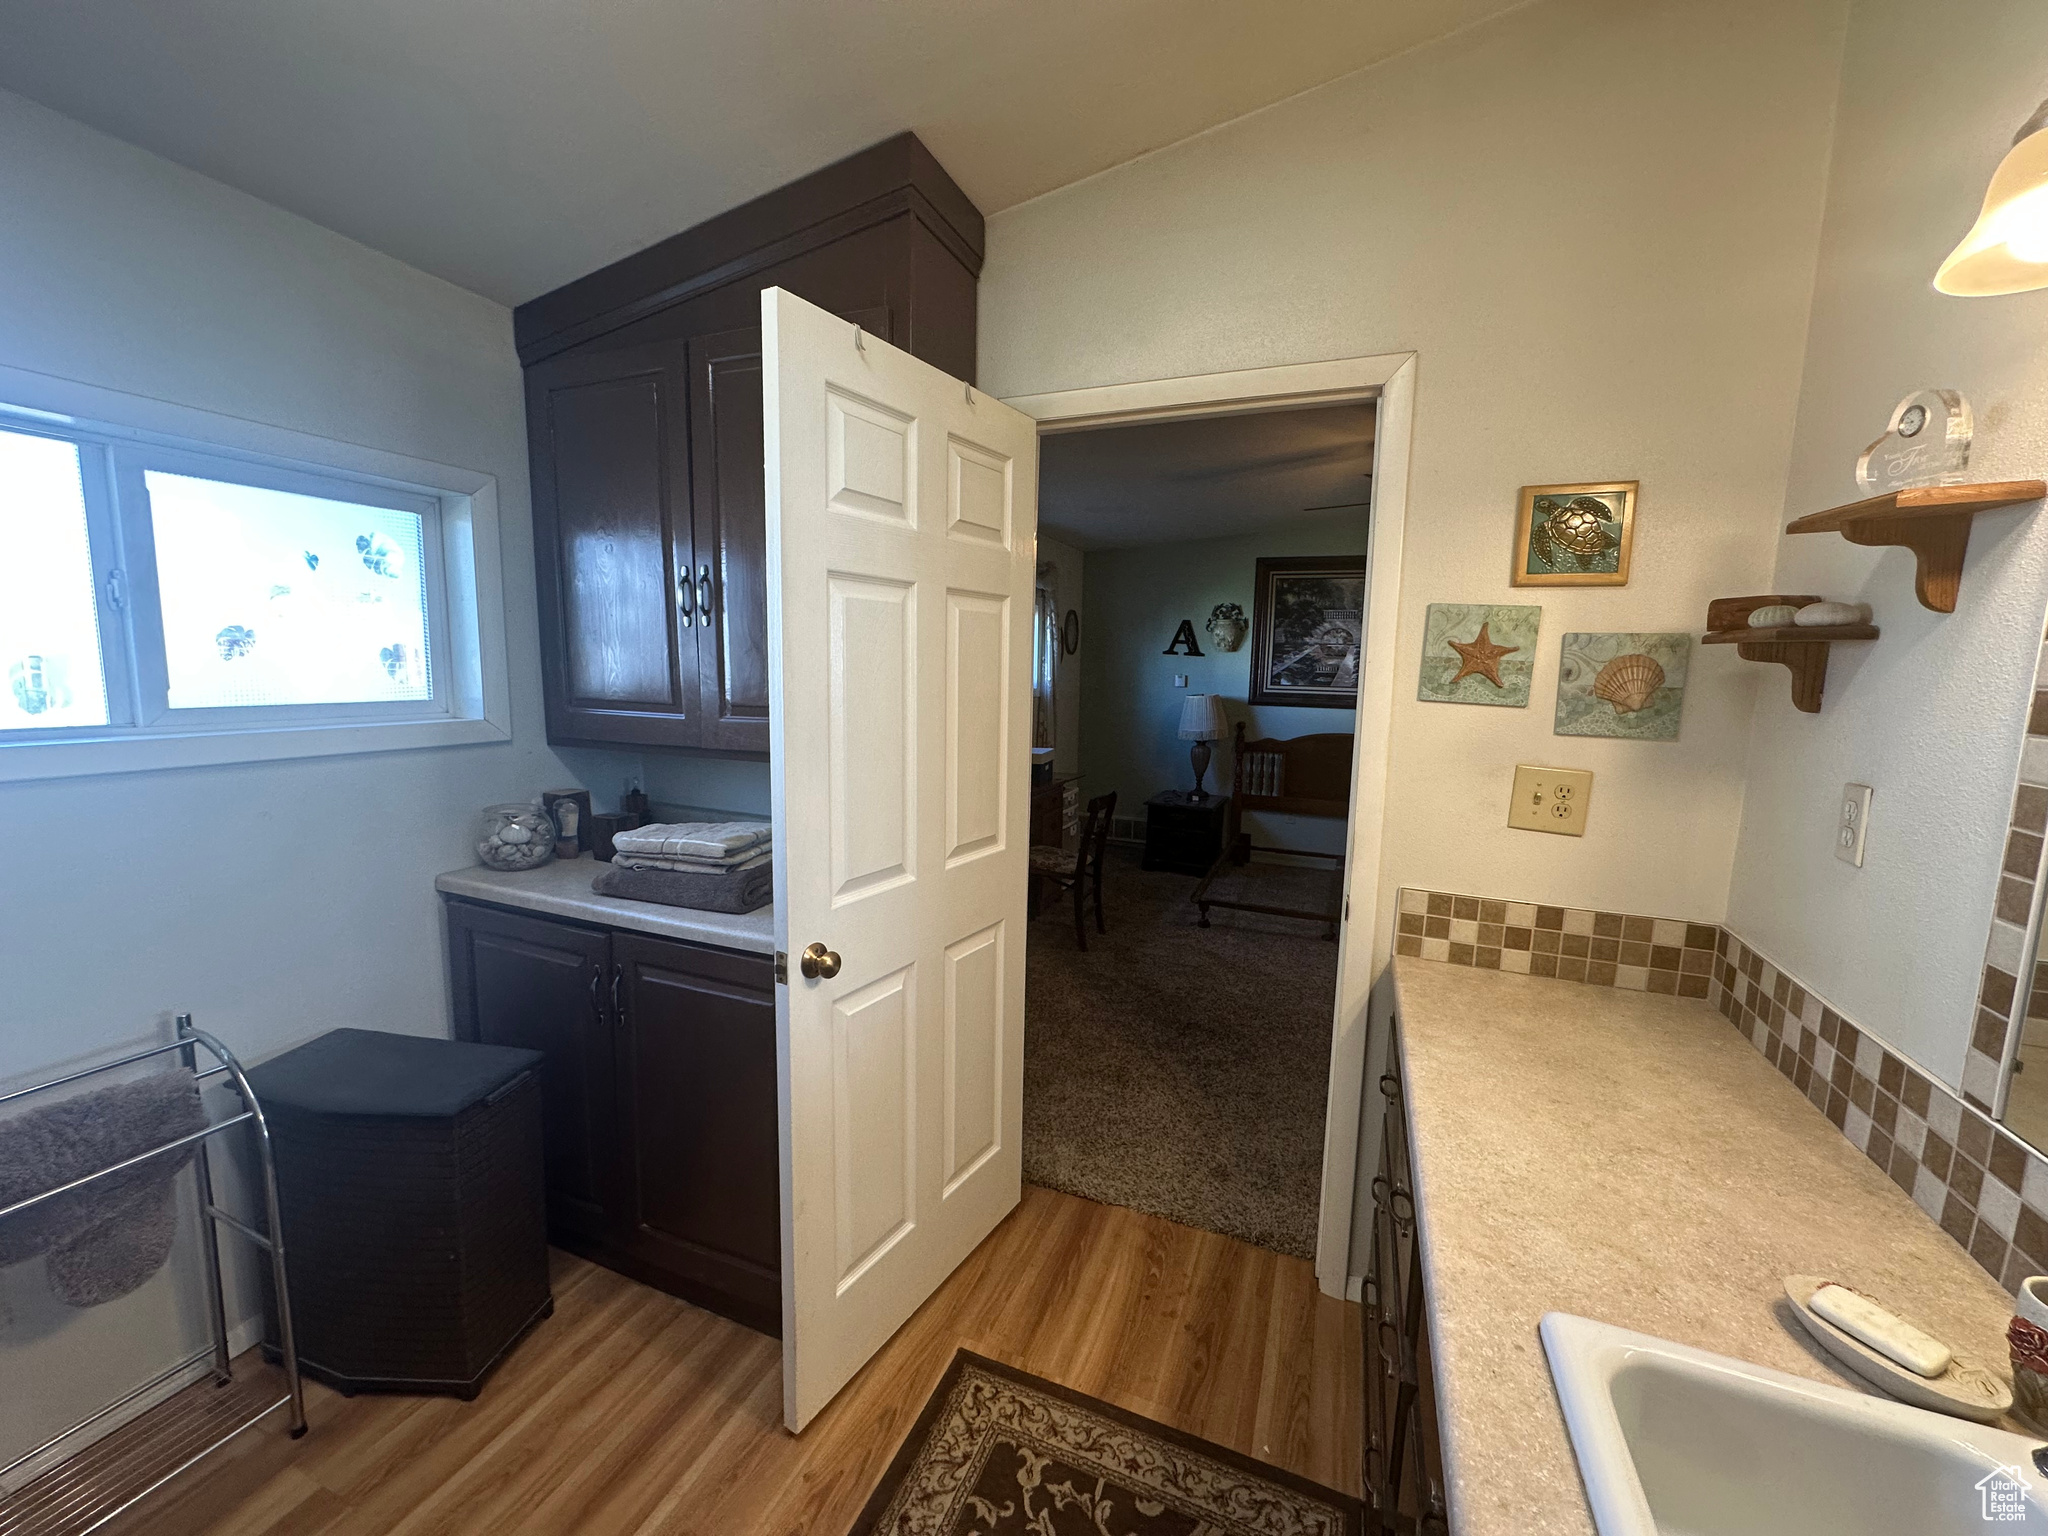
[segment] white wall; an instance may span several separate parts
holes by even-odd
[[[980,292],[984,384],[1000,396],[1412,348],[1420,356],[1384,880],[1713,920],[1722,916],[1740,811],[1750,701],[1760,672],[1719,649],[1695,653],[1682,739],[1671,745],[1554,738],[1551,717],[1559,641],[1565,630],[1698,629],[1710,597],[1758,589],[1780,507],[1814,263],[1844,6],[1835,3],[1547,0],[992,218]],[[1642,480],[1634,575],[1626,589],[1518,590],[1506,580],[1518,486],[1611,478]],[[1544,606],[1535,695],[1529,710],[1416,704],[1412,696],[1427,602],[1530,601]],[[1597,773],[1591,832],[1581,841],[1510,832],[1502,825],[1515,762],[1585,765]]]
[[[636,761],[547,750],[541,712],[521,388],[506,309],[5,93],[0,96],[0,363],[496,474],[499,484],[515,736],[509,744],[0,786],[0,1083],[162,1032],[172,1011],[185,1010],[251,1060],[343,1024],[433,1035],[447,1027],[435,873],[473,861],[474,814],[484,805],[586,780],[607,796]],[[152,1373],[150,1349],[181,1314],[170,1273],[124,1301],[83,1315],[51,1309],[34,1263],[0,1275],[0,1378],[32,1371],[45,1390],[0,1394],[0,1461],[39,1423]]]
[[[1953,1086],[1960,1079],[2048,589],[2048,518],[2007,512],[1977,518],[1956,614],[1934,615],[1913,600],[1911,556],[1814,536],[1780,539],[1772,588],[1871,601],[1884,635],[1873,645],[1835,647],[1820,715],[1795,713],[1775,677],[1759,698],[1749,756],[1749,786],[1729,907],[1730,925],[1864,1026]],[[1921,386],[1958,387],[1977,410],[1971,479],[2040,478],[2048,456],[2048,292],[1991,299],[1951,299],[1931,289],[1932,272],[1973,219],[1991,171],[2048,86],[2048,9],[2033,0],[1987,0],[1942,21],[1911,0],[1857,0],[1849,33],[1815,300],[1784,512],[1789,517],[1857,498],[1853,463],[1900,397]],[[1863,869],[1830,857],[1840,786],[1852,780],[1876,787]]]
[[[1785,5],[1769,0],[1540,0],[1515,12],[990,219],[980,307],[983,385],[1001,396],[1412,349],[1419,360],[1379,910],[1402,883],[1709,920],[1724,916],[1742,801],[1750,710],[1763,671],[1720,649],[1695,649],[1682,736],[1674,745],[1556,738],[1551,731],[1559,637],[1569,630],[1698,629],[1710,598],[1759,589],[1781,507],[1814,269],[1847,0]],[[1623,589],[1514,589],[1507,580],[1517,488],[1529,483],[1640,479],[1633,581]],[[1529,710],[1417,704],[1413,692],[1427,603],[1522,600],[1545,608]],[[1587,766],[1597,774],[1590,830],[1582,841],[1511,832],[1502,823],[1517,761]],[[1362,1139],[1378,1136],[1369,1104]]]

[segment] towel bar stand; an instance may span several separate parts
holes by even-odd
[[[233,1386],[219,1247],[219,1228],[224,1226],[268,1253],[275,1297],[285,1391],[273,1398],[263,1391],[211,1398],[176,1392],[103,1439],[80,1448],[12,1493],[0,1493],[0,1531],[9,1536],[77,1536],[99,1528],[262,1419],[285,1408],[293,1439],[304,1435],[307,1427],[291,1315],[275,1168],[267,1122],[238,1060],[218,1039],[194,1026],[190,1014],[178,1014],[174,1041],[2,1095],[1,1105],[174,1051],[197,1083],[226,1075],[245,1106],[240,1113],[0,1209],[0,1221],[68,1192],[190,1146],[202,1215],[199,1225],[206,1280],[211,1343],[0,1468],[0,1480],[204,1361],[219,1388]],[[251,1125],[260,1169],[265,1231],[235,1216],[216,1203],[209,1149],[215,1135],[242,1124]],[[201,1051],[218,1063],[201,1071]]]

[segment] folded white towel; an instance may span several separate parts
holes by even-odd
[[[773,832],[768,823],[735,821],[719,823],[673,823],[653,824],[617,833],[612,840],[617,851],[638,855],[707,860],[722,863],[750,855],[768,842]]]
[[[617,867],[676,871],[689,873],[720,874],[750,870],[772,862],[772,849],[762,849],[731,861],[717,861],[615,851],[612,862]]]

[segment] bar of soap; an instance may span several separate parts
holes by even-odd
[[[1796,611],[1793,623],[1801,627],[1825,627],[1868,624],[1872,617],[1870,605],[1830,601],[1823,601],[1810,604]]]
[[[1921,1377],[1932,1379],[1943,1375],[1953,1358],[1949,1347],[1891,1314],[1866,1297],[1841,1285],[1829,1284],[1816,1291],[1808,1303],[1814,1312],[1867,1346]]]

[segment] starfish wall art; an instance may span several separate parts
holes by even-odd
[[[1537,606],[1474,604],[1433,604],[1427,610],[1418,696],[1423,701],[1526,707],[1529,702],[1540,610]]]

